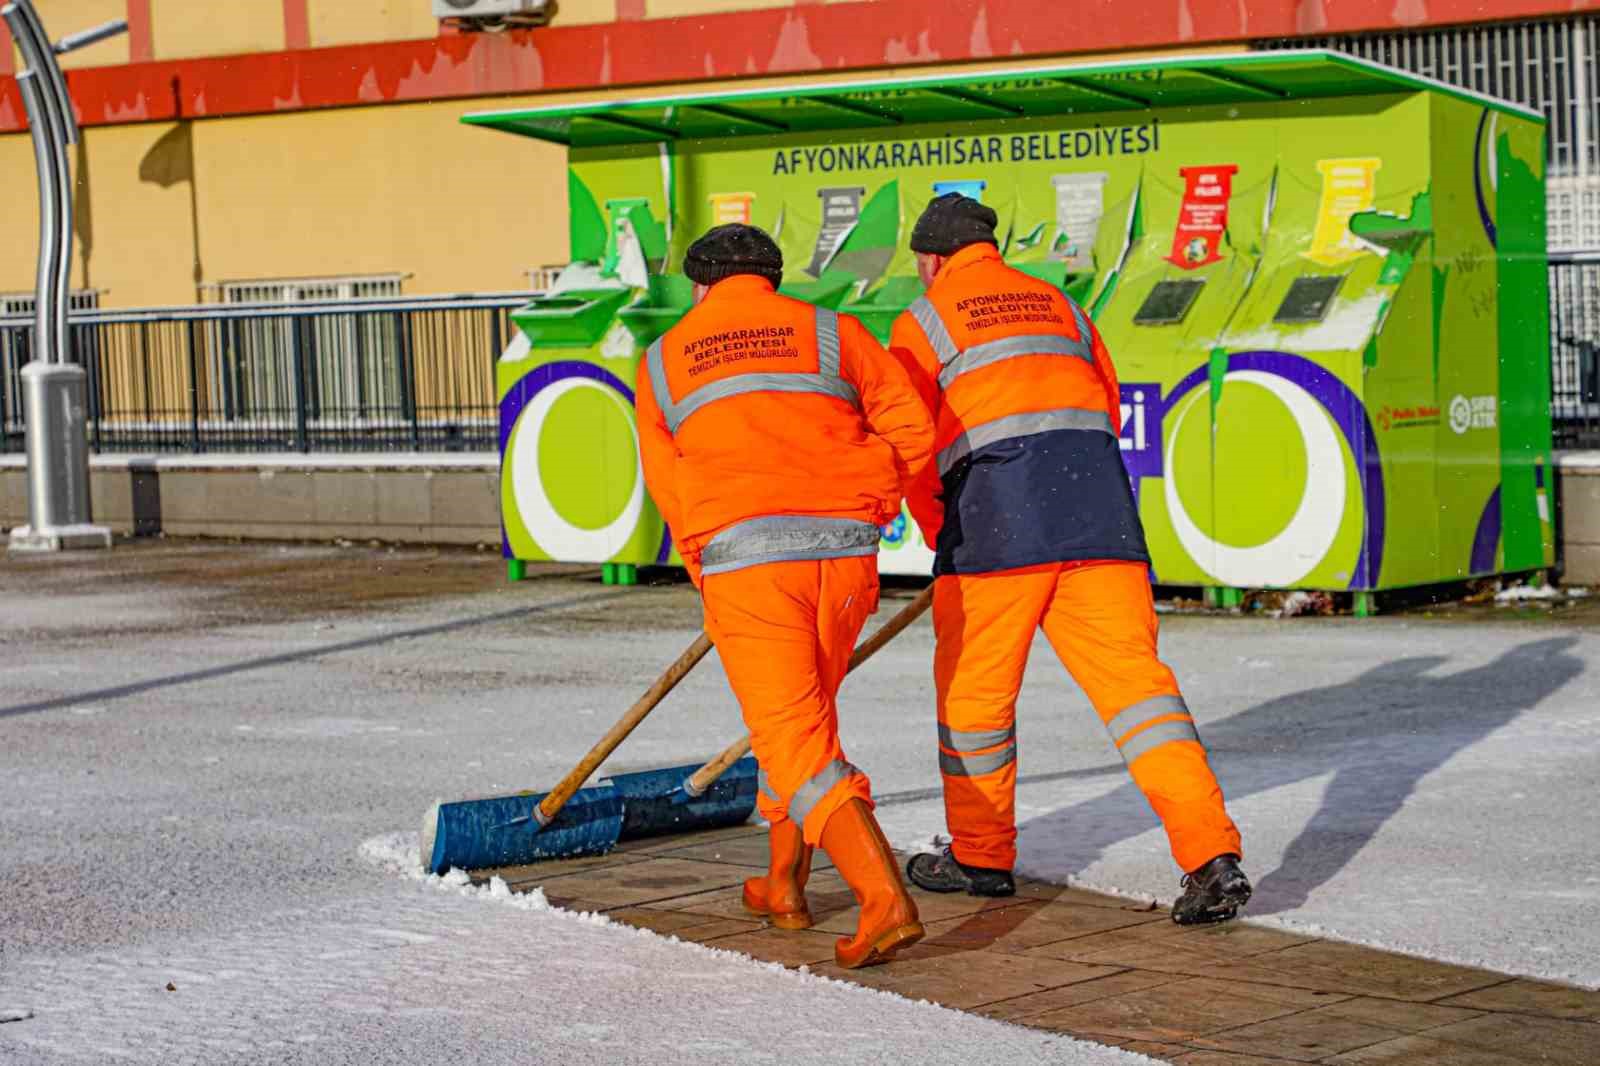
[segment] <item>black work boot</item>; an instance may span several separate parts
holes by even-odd
[[[970,866],[961,863],[955,859],[951,848],[947,847],[938,855],[924,853],[913,856],[907,864],[907,875],[913,883],[929,891],[943,893],[964,891],[973,896],[986,897],[1007,897],[1015,894],[1015,883],[1011,871]]]
[[[1252,885],[1238,865],[1239,856],[1224,853],[1214,858],[1198,869],[1182,878],[1184,893],[1173,905],[1171,915],[1174,922],[1181,925],[1217,923],[1234,918],[1252,894]]]

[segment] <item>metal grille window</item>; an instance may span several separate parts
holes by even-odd
[[[1600,253],[1552,254],[1549,270],[1552,302],[1552,412],[1557,447],[1591,447],[1600,442]]]
[[[1265,48],[1319,47],[1337,50],[1538,109],[1548,117],[1548,161],[1549,237],[1552,250],[1600,246],[1600,33],[1600,16],[1586,15],[1580,17],[1308,40],[1300,39],[1263,42]]]
[[[260,420],[263,425],[282,425],[299,406],[295,389],[305,388],[305,410],[318,427],[357,426],[390,417],[399,405],[402,391],[401,340],[390,322],[357,315],[321,315],[307,318],[260,319],[214,326],[207,380],[210,405],[237,418]],[[400,297],[402,274],[361,277],[263,280],[226,283],[218,287],[222,302],[228,304],[285,304],[314,306],[319,302]]]

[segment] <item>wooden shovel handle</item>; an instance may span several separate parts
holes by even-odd
[[[846,672],[852,672],[928,610],[933,600],[933,585],[931,584],[854,650]],[[683,786],[692,797],[702,795],[725,771],[750,751],[751,740],[747,735],[731,745],[693,774]]]
[[[542,827],[554,819],[572,796],[633,730],[713,647],[711,640],[703,631],[696,639],[667,669],[577,765],[540,803],[537,810],[537,819]]]

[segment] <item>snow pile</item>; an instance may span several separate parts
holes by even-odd
[[[1326,592],[1297,590],[1287,594],[1278,610],[1271,612],[1270,616],[1276,618],[1294,617],[1306,615],[1329,615],[1333,613],[1333,600]]]
[[[499,903],[527,911],[556,913],[596,924],[609,925],[616,924],[598,913],[564,911],[552,906],[540,887],[524,893],[513,893],[502,878],[495,876],[485,885],[474,884],[467,872],[453,867],[443,875],[426,873],[419,861],[419,833],[394,832],[370,839],[360,844],[359,851],[363,858],[384,869],[442,892],[483,901]]]
[[[1494,597],[1496,603],[1503,604],[1530,601],[1554,601],[1564,599],[1565,595],[1561,589],[1548,585],[1539,587],[1523,585],[1500,589]]]

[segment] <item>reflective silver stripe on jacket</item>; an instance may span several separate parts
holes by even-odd
[[[798,789],[788,801],[788,813],[791,820],[802,826],[812,810],[837,783],[860,772],[853,765],[842,759],[834,759]]]
[[[842,377],[838,313],[818,307],[815,311],[816,342],[818,353],[818,372],[755,372],[732,375],[694,388],[680,401],[674,401],[668,387],[663,354],[663,337],[649,345],[646,356],[652,387],[669,430],[673,435],[689,416],[710,403],[733,396],[757,392],[788,392],[830,395],[860,407],[858,390]]]
[[[1059,408],[1045,411],[1022,413],[1004,416],[970,427],[937,454],[937,468],[941,475],[947,474],[963,459],[976,450],[1004,440],[1057,430],[1075,430],[1096,431],[1115,436],[1110,417],[1106,412],[1080,408]]]
[[[871,523],[848,518],[780,515],[750,519],[726,528],[714,536],[701,553],[702,572],[707,576],[767,563],[872,555],[878,551],[881,529]]]
[[[1019,335],[979,344],[965,350],[943,367],[939,376],[940,388],[949,388],[952,382],[961,375],[1001,361],[1017,357],[1041,355],[1061,355],[1074,356],[1093,364],[1093,352],[1089,344],[1057,334],[1037,334],[1033,335]]]
[[[922,330],[943,366],[959,356],[959,350],[930,299],[925,294],[912,303],[908,309]]]
[[[1163,695],[1149,698],[1124,709],[1106,723],[1107,730],[1126,763],[1130,765],[1139,757],[1167,743],[1186,740],[1200,743],[1200,738],[1184,700],[1177,695]],[[1127,733],[1158,719],[1173,715],[1185,715],[1180,718],[1152,725],[1128,738]]]
[[[1077,338],[1068,338],[1058,334],[1038,334],[1009,337],[973,346],[964,350],[960,348],[929,298],[924,294],[908,308],[937,355],[942,368],[938,382],[945,388],[960,374],[1009,358],[1031,355],[1064,355],[1077,357],[1093,363],[1092,332],[1086,315],[1073,299],[1065,298],[1074,320]]]

